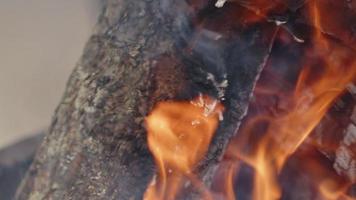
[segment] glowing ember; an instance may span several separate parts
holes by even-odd
[[[162,102],[158,103],[150,115],[146,118],[146,122],[148,133],[148,145],[154,157],[159,171],[147,190],[144,197],[145,200],[158,200],[175,199],[177,193],[186,181],[191,181],[192,184],[198,184],[197,187],[200,187],[195,178],[192,172],[195,166],[202,158],[206,151],[219,122],[219,116],[223,110],[223,106],[215,100],[208,97],[201,96],[192,102]]]

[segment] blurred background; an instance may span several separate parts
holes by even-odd
[[[85,44],[90,35],[100,11],[100,0],[67,0],[63,1],[53,0],[0,0],[0,7],[0,149],[45,130],[49,124],[54,111],[64,91],[65,85],[70,73],[79,59]]]

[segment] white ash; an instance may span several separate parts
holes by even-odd
[[[209,73],[207,75],[207,80],[210,80],[216,89],[217,89],[218,93],[218,97],[220,100],[224,100],[225,92],[226,89],[228,85],[228,80],[226,78],[226,74],[224,74],[224,79],[220,82],[218,82],[213,74]]]
[[[202,94],[200,93],[199,95],[198,102],[192,101],[189,102],[194,105],[199,107],[204,108],[204,113],[202,114],[206,117],[207,117],[212,114],[215,110],[215,109],[218,104],[218,100],[214,100],[210,103],[205,101]],[[220,110],[218,114],[219,116],[219,120],[221,121],[223,120],[222,113]],[[192,121],[192,125],[196,125],[196,122]]]
[[[296,37],[298,36],[293,35],[293,39],[297,42],[300,43],[304,43],[305,41],[306,40]]]
[[[341,171],[341,169],[348,169],[350,167],[350,163],[352,158],[348,149],[343,146],[342,146],[337,150],[336,155],[337,153],[336,161],[335,161],[337,165],[336,168],[340,173]]]
[[[350,124],[347,129],[346,132],[346,134],[343,140],[343,143],[348,146],[353,145],[351,144],[356,143],[356,126],[354,124]]]
[[[344,175],[348,177],[352,182],[356,182],[356,156],[355,151],[352,150],[352,146],[356,144],[356,127],[354,124],[350,124],[346,130],[345,132],[345,136],[336,152],[336,158],[334,163],[334,167],[338,174]]]
[[[215,7],[220,8],[222,8],[226,2],[228,0],[217,0],[215,4]]]
[[[287,21],[275,20],[274,23],[278,26],[282,25],[286,23],[287,23]]]
[[[204,108],[204,114],[206,117],[210,115],[214,110],[217,104],[217,101],[215,100],[210,104],[206,104],[206,106]]]
[[[352,182],[355,182],[356,180],[356,160],[353,159],[354,156],[351,151],[344,146],[340,146],[342,147],[339,147],[336,153],[336,159],[334,165],[334,167],[338,174],[342,174],[347,176]]]
[[[297,36],[289,29],[283,26],[281,27],[284,27],[284,28],[293,38],[296,42],[300,43],[304,43],[306,41],[304,39],[300,38]],[[284,24],[279,24],[282,25]]]
[[[217,105],[218,101],[216,100],[215,99],[212,103],[208,104],[204,104],[204,113],[203,113],[205,117],[207,117],[213,113]],[[221,121],[223,120],[223,116],[221,111],[219,111],[218,114],[219,120]]]
[[[356,96],[356,86],[353,84],[348,84],[347,86],[347,90],[354,96]]]
[[[285,24],[289,21],[286,20],[272,19],[268,19],[268,22],[272,22],[276,24],[278,26]]]

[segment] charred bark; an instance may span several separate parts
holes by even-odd
[[[224,115],[206,155],[194,170],[208,187],[211,182],[212,176],[231,137],[236,133],[242,119],[246,113],[254,85],[270,55],[270,51],[276,35],[291,34],[301,39],[311,31],[310,20],[303,18],[308,1],[286,1],[280,0],[266,3],[263,8],[256,8],[252,1],[231,0],[221,8],[215,7],[216,1],[190,0],[146,0],[142,1],[116,0],[107,0],[95,30],[87,44],[82,57],[71,75],[63,98],[57,109],[46,137],[39,149],[33,163],[17,193],[17,199],[142,199],[145,190],[155,171],[153,160],[147,146],[144,119],[157,102],[171,100],[190,100],[200,94],[208,95],[222,102],[225,108]],[[355,145],[346,142],[353,140],[354,132],[346,131],[344,135],[349,139],[344,143],[341,137],[337,140],[341,150],[333,150],[331,159],[339,173],[354,180],[354,168],[343,168],[344,159],[337,158],[345,154],[343,150]],[[320,27],[329,36],[341,35],[337,42],[351,46],[355,42],[353,33],[348,37],[353,24],[343,24],[342,28]],[[200,194],[189,186],[181,199],[193,199]],[[301,52],[293,50],[289,55],[285,48],[281,48],[281,56],[300,57]],[[346,18],[355,18],[353,4],[345,14]],[[252,21],[261,18],[260,13],[265,13],[262,20]],[[335,8],[343,10],[342,5]],[[329,8],[329,4],[324,5]]]
[[[356,142],[356,106],[355,85],[350,84],[346,93],[339,99],[335,105],[322,120],[316,129],[313,137],[315,137],[318,142],[318,148],[327,158],[333,162],[333,166],[338,174],[347,178],[352,184],[356,183],[356,150],[355,146]]]
[[[131,1],[127,0],[108,0],[97,25],[95,32],[86,45],[83,55],[70,77],[64,96],[54,115],[50,128],[21,186],[18,190],[16,199],[141,199],[149,181],[155,172],[153,161],[146,144],[146,134],[144,126],[144,118],[157,102],[167,100],[189,100],[201,93],[206,94],[221,100],[225,107],[224,119],[220,124],[205,159],[197,166],[197,172],[207,185],[229,139],[236,131],[243,116],[245,115],[252,90],[261,70],[267,59],[277,27],[273,24],[266,22],[246,27],[243,18],[229,19],[229,15],[244,8],[237,5],[216,9],[213,2],[162,0]],[[225,26],[219,26],[223,21]]]

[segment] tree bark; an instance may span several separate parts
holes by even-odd
[[[17,192],[17,199],[142,199],[145,190],[155,171],[153,160],[146,145],[146,132],[144,126],[144,118],[157,102],[168,100],[189,100],[202,93],[221,100],[225,107],[224,119],[220,124],[206,156],[201,162],[196,170],[206,185],[210,184],[212,175],[229,139],[236,131],[247,109],[248,103],[256,80],[267,59],[277,27],[266,22],[251,26],[246,26],[243,19],[228,20],[227,14],[243,8],[236,5],[220,9],[215,8],[213,1],[188,3],[176,0],[145,0],[141,1],[119,0],[108,0],[93,34],[86,45],[83,55],[69,79],[65,93],[55,113],[49,130],[26,176]],[[227,22],[224,27],[217,26],[222,22]],[[205,14],[209,11],[209,17]]]

